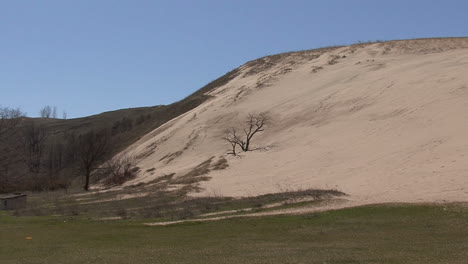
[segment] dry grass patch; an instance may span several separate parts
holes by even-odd
[[[171,182],[174,184],[185,184],[189,185],[195,183],[205,180],[209,180],[210,178],[206,176],[210,171],[210,165],[212,161],[214,158],[214,156],[200,164],[184,175],[179,177]]]
[[[230,166],[229,165],[227,159],[223,157],[222,156],[219,160],[212,165],[212,170],[221,170],[225,169]]]

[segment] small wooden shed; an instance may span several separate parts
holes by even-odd
[[[27,196],[26,194],[14,193],[15,194],[1,195],[0,196],[0,210],[14,210],[24,208],[26,207],[26,201]]]

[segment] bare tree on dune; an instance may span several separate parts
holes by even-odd
[[[258,114],[249,114],[245,122],[246,126],[243,130],[243,135],[238,132],[236,128],[231,128],[225,131],[224,137],[222,139],[226,140],[231,146],[232,150],[227,154],[237,155],[236,146],[239,146],[242,150],[242,151],[246,152],[251,150],[251,143],[254,136],[260,132],[264,131],[265,127],[270,121],[268,114],[264,113]]]

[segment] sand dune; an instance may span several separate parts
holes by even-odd
[[[357,45],[277,55],[248,63],[240,67],[239,75],[225,85],[209,92],[211,99],[185,114],[174,119],[148,134],[125,151],[141,156],[140,168],[142,172],[138,178],[128,183],[148,182],[165,174],[176,173],[175,177],[179,177],[213,156],[213,163],[221,157],[228,159],[229,168],[221,170],[213,170],[208,173],[210,180],[198,182],[201,191],[192,195],[213,195],[244,196],[307,188],[335,188],[350,195],[350,199],[361,203],[396,202],[468,201],[468,38],[397,41]],[[222,138],[224,130],[233,126],[240,127],[247,113],[268,112],[273,120],[265,131],[252,140],[254,145],[263,149],[241,154],[239,158],[227,154],[229,146]]]

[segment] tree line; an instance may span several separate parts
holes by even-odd
[[[56,106],[54,106],[46,105],[39,110],[39,117],[42,118],[52,118],[57,119],[58,117],[58,111]],[[66,113],[68,112],[64,111],[62,113],[62,119],[67,119],[68,114]]]
[[[84,190],[89,190],[92,174],[98,171],[105,176],[108,176],[105,182],[109,184],[121,183],[135,176],[137,161],[135,157],[117,157],[110,159],[116,151],[114,136],[132,129],[134,123],[126,118],[114,122],[113,128],[92,129],[79,133],[64,133],[59,136],[47,130],[46,124],[38,119],[26,119],[26,114],[19,109],[0,107],[0,193],[25,189],[35,191],[62,189],[68,189],[74,179],[81,175]],[[44,107],[44,118],[53,118],[56,111],[53,107]],[[26,173],[21,180],[19,167],[25,168]],[[140,116],[135,120],[141,122],[149,116]]]

